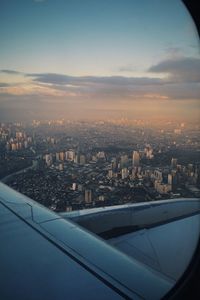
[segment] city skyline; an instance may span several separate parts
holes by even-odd
[[[1,180],[29,197],[47,206],[53,210],[73,210],[103,206],[116,205],[132,202],[149,201],[161,199],[183,197],[199,197],[200,191],[199,132],[199,125],[190,124],[160,123],[163,127],[149,126],[139,123],[126,125],[109,122],[72,122],[55,120],[50,122],[43,122],[35,121],[29,124],[15,123],[0,123],[0,143],[1,147],[0,156],[0,176]]]
[[[53,118],[86,119],[131,118],[147,119],[164,118],[190,120],[199,120],[199,84],[200,76],[199,39],[192,19],[181,1],[143,1],[138,2],[134,1],[87,1],[82,2],[44,0],[40,1],[25,1],[21,0],[16,3],[2,1],[0,28],[2,39],[0,71],[0,120],[27,120],[39,118],[47,119]]]

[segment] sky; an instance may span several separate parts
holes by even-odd
[[[194,24],[188,12],[180,0],[84,0],[0,0],[0,121],[20,119],[49,119],[53,118],[88,119],[118,118],[125,117],[132,119],[170,118],[179,119],[200,119],[200,47],[199,38]]]

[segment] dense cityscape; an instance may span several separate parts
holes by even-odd
[[[94,122],[84,121],[55,120],[49,121],[39,121],[35,120],[29,123],[0,123],[0,178],[10,186],[31,198],[56,211],[65,211],[122,204],[182,197],[200,197],[200,160],[199,151],[200,147],[199,134],[199,125],[192,123],[165,121],[154,121],[150,122],[139,120],[117,119],[119,120],[98,121]]]
[[[91,300],[144,299],[149,300],[172,299],[200,299],[199,287],[200,269],[200,74],[199,29],[188,8],[189,0],[161,0],[145,1],[123,0],[87,0],[83,1],[61,0],[24,0],[12,1],[0,0],[0,29],[1,35],[0,58],[0,285],[0,300],[16,299],[49,300]],[[198,12],[196,3],[194,12]]]

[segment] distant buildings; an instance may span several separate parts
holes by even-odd
[[[45,158],[46,165],[49,167],[52,165],[52,154],[46,154],[44,158]]]
[[[90,190],[85,190],[85,202],[86,204],[90,204],[92,201],[92,191]]]
[[[171,161],[171,165],[172,169],[175,169],[177,166],[177,160],[178,162],[177,158],[172,158]]]
[[[200,196],[200,161],[194,159],[194,153],[199,154],[200,144],[198,137],[199,133],[198,129],[184,127],[180,134],[174,134],[174,129],[179,127],[170,125],[163,131],[146,129],[139,127],[130,127],[107,123],[97,124],[84,124],[80,122],[68,123],[61,126],[53,121],[48,124],[36,123],[31,127],[11,124],[0,124],[0,174],[1,178],[12,173],[30,166],[29,170],[21,173],[10,181],[10,185],[35,200],[58,211],[69,209],[73,210],[105,205],[114,205],[132,202],[178,197]]]
[[[75,151],[73,150],[69,150],[65,152],[66,158],[66,160],[73,161],[75,160]]]
[[[111,178],[113,177],[113,170],[108,170],[108,177]]]
[[[85,155],[80,155],[80,165],[84,165],[86,163],[86,159]]]
[[[140,160],[140,156],[138,151],[133,151],[132,160],[133,167],[138,167],[139,165]]]
[[[172,188],[170,184],[166,184],[157,180],[155,180],[154,186],[157,192],[161,194],[166,194],[172,190]]]
[[[122,179],[126,179],[129,175],[128,169],[127,168],[123,168],[121,171],[121,175]]]
[[[122,155],[121,158],[120,162],[121,168],[123,168],[127,166],[128,162],[128,155]]]

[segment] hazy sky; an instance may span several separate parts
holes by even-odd
[[[198,118],[200,113],[200,72],[199,39],[192,20],[181,1],[177,0],[78,0],[0,0],[0,120],[16,118],[48,118],[57,117],[82,118],[125,117],[134,118],[171,117],[175,118],[186,117]]]

